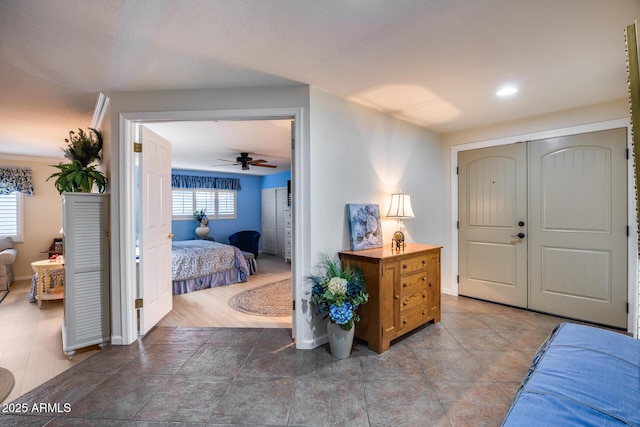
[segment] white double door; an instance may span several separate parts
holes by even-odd
[[[609,130],[460,152],[458,157],[459,183],[459,294],[591,322],[623,328],[627,327],[627,189],[626,128]]]

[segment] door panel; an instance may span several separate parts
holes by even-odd
[[[527,307],[526,188],[526,144],[511,144],[503,146],[459,152],[459,271],[460,277],[459,294],[489,300],[520,307]],[[518,233],[525,233],[523,238],[516,237]]]
[[[626,128],[603,131],[530,142],[530,272],[530,308],[541,311],[612,326],[626,328],[627,278],[627,242],[626,229],[627,191]]]
[[[171,232],[171,144],[143,126],[142,131],[143,146],[141,166],[141,177],[142,195],[141,200],[140,267],[141,273],[143,307],[140,312],[140,335],[145,334],[172,309]]]

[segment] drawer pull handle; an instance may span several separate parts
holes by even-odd
[[[405,264],[403,264],[402,268],[405,269],[407,269],[409,267]]]
[[[406,288],[407,286],[407,284],[405,283],[403,283],[403,287]]]
[[[422,279],[422,281],[426,281],[426,276],[423,276]]]
[[[431,287],[432,287],[432,283],[429,283],[428,286]]]
[[[403,301],[402,305],[403,303],[403,306],[405,306],[407,305],[407,301]]]
[[[400,296],[396,294],[394,297],[396,298],[394,299],[399,299],[400,297]]]
[[[403,319],[403,324],[406,324],[407,323],[407,319]]]

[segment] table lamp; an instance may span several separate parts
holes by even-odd
[[[392,246],[397,250],[404,249],[405,245],[404,227],[403,220],[405,218],[411,218],[415,217],[411,204],[410,195],[402,193],[394,193],[392,196],[391,204],[386,217],[393,218],[397,218],[400,229],[393,234]]]

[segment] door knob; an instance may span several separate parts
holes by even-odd
[[[522,227],[525,225],[524,221],[519,221],[518,224],[521,228]]]
[[[168,236],[169,239],[171,239],[175,236],[174,235],[173,233],[169,233]]]
[[[521,233],[516,234],[518,235],[512,235],[509,237],[517,237],[521,239],[525,237],[525,234],[521,232]]]

